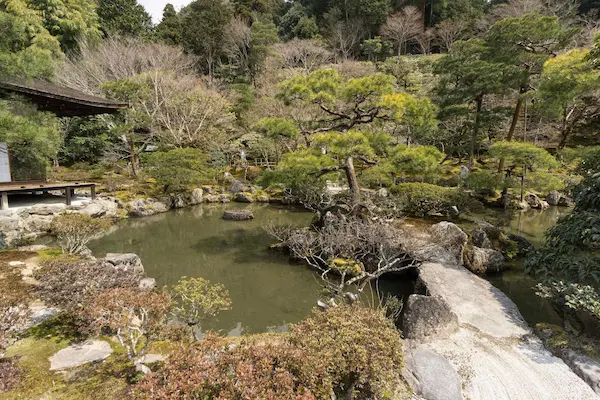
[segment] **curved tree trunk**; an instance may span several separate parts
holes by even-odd
[[[348,182],[350,191],[352,195],[352,199],[354,204],[358,203],[360,199],[360,186],[355,170],[353,162],[353,157],[348,157],[346,160],[346,164],[344,168]]]

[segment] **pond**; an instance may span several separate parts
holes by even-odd
[[[485,278],[506,294],[518,307],[525,320],[532,326],[541,323],[547,323],[562,325],[562,319],[549,301],[536,295],[534,288],[537,282],[524,272],[524,260],[517,260],[509,263],[507,270],[500,274],[490,275]],[[509,212],[489,210],[485,213],[470,216],[477,220],[486,220],[496,225],[501,226],[507,231],[525,238],[531,242],[535,247],[540,247],[544,242],[544,236],[546,231],[556,225],[560,217],[568,215],[573,209],[561,207],[552,207],[544,211],[532,210],[517,212]]]
[[[261,205],[244,205],[233,203],[227,205],[203,205],[149,217],[127,220],[118,225],[107,235],[91,243],[89,247],[97,257],[103,257],[107,253],[135,253],[140,256],[148,276],[155,278],[160,287],[174,285],[183,276],[204,278],[216,283],[223,283],[229,290],[233,305],[232,310],[221,313],[218,317],[203,324],[203,328],[222,332],[230,336],[245,334],[286,330],[286,324],[300,321],[310,314],[322,291],[319,277],[309,268],[299,263],[290,263],[288,256],[268,248],[275,241],[266,234],[264,227],[269,224],[286,224],[301,227],[308,226],[314,214],[296,208]],[[383,292],[404,297],[413,292],[413,282],[395,278],[381,280],[379,288]],[[256,219],[242,222],[224,221],[222,217],[224,209],[251,209]]]
[[[268,205],[245,205],[234,203],[226,205],[203,205],[149,217],[125,220],[107,235],[93,242],[89,246],[96,256],[101,257],[110,252],[139,254],[148,275],[156,279],[159,286],[172,286],[183,276],[200,277],[226,285],[230,293],[233,305],[232,310],[221,313],[218,317],[205,323],[202,328],[221,332],[230,336],[245,334],[286,330],[286,324],[297,322],[309,315],[321,293],[319,276],[306,266],[290,262],[288,256],[269,249],[274,240],[266,234],[264,227],[272,223],[293,225],[300,227],[307,226],[312,219],[312,213],[294,208]],[[533,325],[540,322],[561,324],[561,320],[549,302],[535,295],[533,288],[535,282],[524,273],[522,262],[514,262],[504,274],[486,277],[489,281],[505,293],[516,303],[527,322]],[[552,208],[543,212],[533,211],[509,214],[492,210],[471,217],[475,219],[485,219],[496,224],[504,225],[507,230],[525,237],[537,246],[541,245],[545,231],[556,224],[559,217],[567,213],[568,209]],[[414,289],[414,281],[409,277],[390,277],[380,281],[380,291],[405,299]],[[242,222],[225,221],[221,219],[224,209],[252,209],[255,220]]]

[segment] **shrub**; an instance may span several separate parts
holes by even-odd
[[[401,337],[393,324],[382,311],[356,305],[333,307],[324,312],[316,312],[309,318],[291,327],[291,344],[301,351],[305,363],[301,374],[306,385],[318,398],[329,398],[331,393],[335,393],[337,398],[353,399],[372,398],[389,398],[402,384],[403,355]]]
[[[145,165],[147,174],[163,186],[165,192],[183,192],[193,187],[212,181],[216,173],[209,166],[209,157],[199,149],[187,148],[169,150],[168,152],[158,152],[150,154],[145,157]]]
[[[0,393],[4,393],[9,391],[18,384],[21,376],[23,372],[21,368],[17,364],[15,359],[0,359]]]
[[[211,284],[210,281],[200,278],[192,278],[182,277],[172,290],[174,298],[177,300],[177,305],[174,309],[177,317],[188,325],[192,330],[195,340],[196,338],[194,327],[198,325],[203,319],[217,315],[221,311],[229,310],[231,307],[231,301],[227,290],[223,284]]]
[[[107,229],[110,224],[107,220],[95,219],[85,214],[70,214],[62,214],[56,217],[52,220],[51,229],[52,233],[56,236],[63,252],[63,253],[75,255],[84,253],[88,250],[87,245],[93,238]]]
[[[473,211],[482,207],[481,203],[471,197],[466,193],[453,188],[447,188],[425,183],[405,183],[395,186],[391,191],[397,195],[397,200],[399,207],[404,213],[420,217],[424,217],[430,213],[442,211],[450,207],[455,206],[461,211]]]
[[[158,293],[129,288],[117,288],[100,293],[91,298],[84,308],[83,314],[91,323],[92,329],[99,333],[104,329],[108,329],[115,334],[121,346],[125,348],[129,359],[142,354],[152,339],[156,337],[164,323],[171,308],[171,300],[168,294],[162,292]],[[141,350],[139,344],[143,344]]]
[[[504,178],[497,173],[486,170],[482,170],[480,171],[473,171],[468,174],[464,182],[470,190],[472,190],[478,194],[485,196],[494,196],[497,190],[502,189],[502,182]]]
[[[317,312],[307,320],[291,327],[291,332],[287,334],[253,337],[247,337],[233,345],[220,338],[210,335],[203,340],[192,345],[184,345],[170,355],[163,368],[147,376],[133,388],[133,397],[137,399],[225,399],[306,400],[336,398],[343,399],[391,398],[403,386],[401,374],[403,365],[400,335],[392,323],[382,312],[358,306],[333,308],[323,313]]]
[[[88,297],[99,292],[115,288],[126,288],[137,287],[143,276],[141,272],[133,270],[117,269],[112,265],[101,260],[84,262],[59,260],[54,260],[46,263],[37,276],[40,283],[39,287],[41,298],[50,304],[64,309],[68,311],[75,311],[81,308]]]
[[[209,335],[203,340],[190,345],[183,345],[170,356],[162,369],[147,376],[134,387],[132,397],[136,399],[170,400],[183,399],[215,399],[232,400],[236,399],[295,400],[314,400],[315,398],[302,384],[296,375],[297,363],[302,361],[301,355],[284,341],[271,341],[265,340],[260,343],[247,339],[234,346],[230,346],[217,336]]]

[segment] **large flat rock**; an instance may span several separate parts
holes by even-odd
[[[488,282],[458,265],[453,254],[426,234],[413,232],[409,252],[424,262],[419,267],[419,279],[427,290],[427,294],[442,299],[458,319],[458,330],[432,340],[412,343],[413,347],[432,352],[420,358],[425,366],[443,366],[443,360],[430,354],[436,354],[446,359],[460,376],[463,398],[473,400],[599,400],[599,396],[559,358],[547,351],[540,340],[524,320],[515,304],[503,293]]]
[[[113,351],[111,348],[109,343],[101,340],[91,340],[81,343],[72,345],[58,352],[53,356],[49,358],[51,364],[50,369],[51,371],[62,370],[77,367],[89,363],[102,361],[111,355]]]

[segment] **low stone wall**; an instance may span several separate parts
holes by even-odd
[[[48,233],[53,218],[58,215],[65,212],[85,214],[89,215],[94,218],[119,218],[124,212],[119,209],[119,205],[116,200],[107,198],[80,202],[82,204],[72,205],[68,206],[64,204],[42,204],[25,208],[4,210],[0,211],[0,249],[13,247],[24,244]]]

